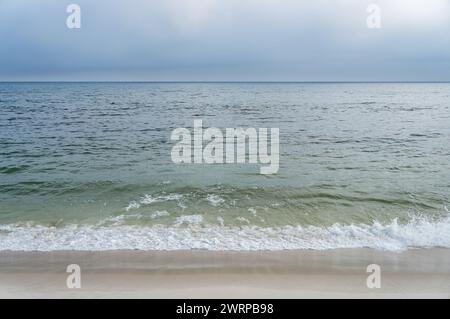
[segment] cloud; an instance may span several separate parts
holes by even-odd
[[[49,80],[53,79],[76,80],[90,79],[105,80],[288,80],[314,81],[323,80],[450,80],[450,42],[448,36],[450,29],[450,11],[449,0],[382,0],[378,1],[342,0],[335,1],[319,0],[312,1],[284,0],[137,0],[126,1],[114,0],[74,0],[70,1],[52,0],[0,0],[0,80]],[[82,29],[69,31],[65,24],[67,5],[73,2],[79,3],[82,13]],[[373,30],[366,27],[367,7],[373,1],[382,8],[382,29]]]
[[[396,27],[409,28],[409,27],[414,28],[420,27],[421,28],[438,28],[448,26],[450,10],[450,2],[447,0],[434,0],[430,1],[414,0],[396,0],[382,3],[386,6],[386,13]]]

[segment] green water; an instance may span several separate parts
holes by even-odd
[[[194,224],[200,227],[297,227],[363,224],[370,225],[374,222],[389,223],[396,218],[406,225],[415,215],[439,220],[446,217],[450,190],[450,84],[392,84],[222,83],[1,83],[0,88],[0,224],[15,227],[57,227],[95,225],[99,227],[133,226],[140,227],[176,227]],[[202,119],[205,127],[280,128],[280,168],[276,175],[259,175],[260,164],[173,164],[170,153],[174,143],[170,139],[171,131],[178,127],[192,128],[194,119]]]

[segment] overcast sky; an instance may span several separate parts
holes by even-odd
[[[450,0],[307,0],[104,0],[0,0],[0,80],[85,80],[216,81],[450,81]],[[66,8],[71,2],[81,6],[81,29],[69,29],[66,25]],[[369,29],[365,21],[370,14],[365,11],[370,3],[377,3],[381,9],[381,29]]]

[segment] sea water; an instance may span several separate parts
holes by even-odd
[[[0,250],[98,250],[121,249],[163,250],[180,249],[241,250],[322,249],[357,247],[397,250],[419,247],[450,246],[450,84],[446,83],[0,83]],[[279,170],[273,175],[260,174],[260,164],[177,164],[170,159],[174,142],[169,138],[175,128],[192,127],[194,120],[201,120],[205,127],[279,128]]]

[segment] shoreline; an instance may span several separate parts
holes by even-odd
[[[248,251],[212,251],[200,250],[158,251],[119,250],[115,251],[62,251],[40,252],[0,251],[0,298],[450,298],[450,248],[413,249],[400,252],[382,251],[365,248],[349,249],[319,250]],[[69,289],[66,285],[67,274],[66,269],[69,264],[78,264],[81,269],[81,289]],[[366,267],[374,263],[381,267],[381,288],[369,289],[365,283],[369,274]]]

